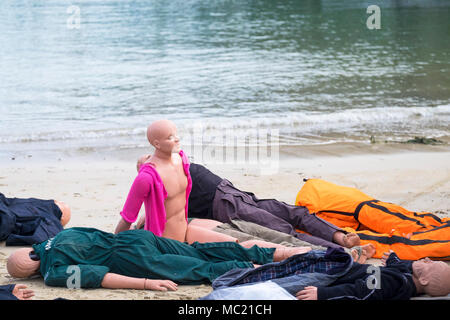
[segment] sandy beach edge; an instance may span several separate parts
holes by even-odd
[[[303,178],[322,178],[338,184],[355,187],[376,198],[399,204],[411,210],[432,212],[442,216],[449,216],[450,209],[450,147],[446,146],[341,144],[324,146],[281,148],[277,162],[278,169],[269,173],[261,169],[261,165],[253,167],[238,163],[226,165],[219,163],[205,163],[212,171],[234,183],[238,188],[255,193],[259,198],[273,198],[290,203],[294,202],[296,194],[303,184]],[[62,200],[72,208],[72,218],[67,227],[82,226],[98,228],[109,232],[113,231],[132,181],[136,175],[135,158],[149,150],[141,148],[126,150],[110,150],[106,152],[62,152],[52,158],[36,155],[0,160],[0,191],[8,197],[31,197]],[[212,290],[210,285],[190,286],[180,286],[176,292],[162,292],[131,290],[84,289],[74,290],[44,286],[42,278],[21,280],[13,279],[6,273],[6,258],[18,247],[7,247],[0,242],[0,284],[24,283],[34,290],[36,300],[63,298],[75,300],[132,300],[192,300],[206,295]],[[374,258],[372,263],[379,264]]]

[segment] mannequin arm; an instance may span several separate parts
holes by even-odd
[[[117,225],[115,230],[115,234],[117,234],[123,231],[129,230],[132,224],[126,221],[122,218],[121,218]]]
[[[113,273],[107,273],[104,277],[101,284],[102,288],[117,289],[129,289],[150,290],[165,291],[169,290],[173,291],[177,290],[177,284],[169,280],[154,280],[142,278],[137,278],[125,276]]]

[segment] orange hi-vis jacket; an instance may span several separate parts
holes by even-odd
[[[450,260],[450,218],[441,218],[429,212],[413,212],[394,204],[377,200],[365,194],[356,188],[341,186],[319,179],[308,179],[297,195],[295,204],[307,207],[311,213],[349,232],[355,232],[359,235],[362,245],[369,243],[373,244],[377,250],[373,258],[381,258],[382,254],[394,249],[400,259],[415,260],[427,257],[438,260]]]

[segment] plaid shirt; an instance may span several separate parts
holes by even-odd
[[[284,264],[275,264],[262,269],[254,274],[250,274],[239,282],[238,284],[242,284],[258,282],[263,281],[295,275],[307,273],[328,273],[336,268],[340,268],[344,266],[345,262],[328,261],[323,258],[320,258],[316,260],[302,260],[294,259]]]
[[[248,269],[235,277],[228,278],[227,273],[215,280],[215,283],[227,286],[232,286],[271,280],[290,276],[308,273],[318,273],[335,274],[348,267],[352,260],[350,256],[341,249],[330,248],[326,251],[313,250],[305,254],[301,254],[293,256],[280,262],[269,263],[255,269]],[[215,287],[214,282],[212,287]]]

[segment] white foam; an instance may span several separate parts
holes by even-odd
[[[338,134],[343,136],[355,134],[362,131],[377,133],[388,133],[399,132],[419,134],[430,136],[450,135],[448,128],[450,127],[450,104],[433,107],[393,107],[339,110],[334,112],[291,112],[287,114],[271,113],[264,113],[260,115],[233,117],[211,117],[185,120],[181,119],[175,120],[181,136],[200,130],[204,135],[217,136],[231,131],[237,136],[251,136],[261,130],[276,130],[280,140],[288,144],[307,143],[311,138]],[[100,129],[78,129],[59,131],[46,131],[15,135],[10,135],[10,132],[0,134],[0,143],[18,143],[64,141],[87,139],[107,139],[145,137],[146,127],[141,125],[134,128],[129,127],[133,120],[127,118],[124,127],[116,129],[111,127]],[[142,118],[135,121],[142,123]]]

